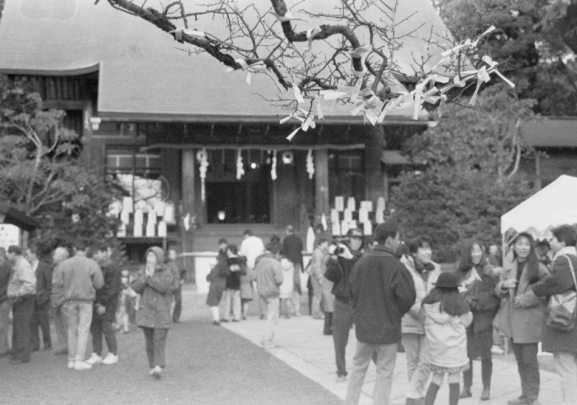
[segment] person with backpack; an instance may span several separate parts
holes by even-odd
[[[572,328],[570,323],[564,330],[559,328],[555,323],[555,319],[550,319],[551,313],[551,307],[546,315],[547,321],[543,329],[542,344],[542,350],[553,353],[556,371],[559,376],[560,386],[564,405],[577,404],[577,327],[575,327],[575,308],[572,308]],[[553,229],[550,241],[551,250],[554,255],[550,275],[533,285],[532,292],[539,297],[550,297],[557,294],[572,293],[577,292],[575,268],[577,270],[577,251],[575,246],[577,242],[577,233],[571,225],[562,225]]]

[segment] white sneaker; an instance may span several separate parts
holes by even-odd
[[[102,357],[95,353],[92,353],[91,357],[87,360],[86,361],[87,364],[92,365],[98,364],[103,362],[103,361]]]
[[[69,369],[73,369],[75,364],[75,361],[71,360],[73,361],[68,361],[68,367]]]
[[[102,360],[102,364],[109,365],[115,364],[118,363],[118,355],[116,355],[112,353],[108,353],[106,357]]]
[[[92,367],[92,365],[84,361],[76,361],[74,365],[74,369],[78,371],[83,371],[90,370]]]
[[[494,354],[500,355],[504,354],[504,353],[503,349],[496,345],[493,345],[491,349],[491,353]]]
[[[160,379],[161,377],[162,369],[160,366],[156,366],[150,371],[150,375],[157,379]]]

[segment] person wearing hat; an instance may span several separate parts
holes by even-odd
[[[427,349],[424,360],[428,363],[433,375],[432,380],[425,397],[425,405],[433,405],[445,374],[448,374],[449,386],[449,405],[457,405],[459,401],[459,389],[460,373],[469,368],[469,361],[467,351],[467,328],[473,320],[473,316],[465,299],[459,292],[459,280],[455,274],[448,272],[443,272],[438,278],[433,289],[422,301],[422,305],[425,316],[425,330],[427,341]]]
[[[359,260],[362,255],[363,239],[363,233],[357,228],[348,230],[346,240],[340,243],[331,245],[329,249],[330,258],[327,267],[325,278],[334,283],[332,293],[335,297],[332,330],[337,370],[337,382],[345,382],[347,376],[345,356],[350,330],[353,324],[353,310],[349,279],[351,270],[355,263]]]
[[[171,312],[172,290],[174,276],[170,269],[164,264],[164,251],[159,247],[154,246],[148,249],[145,254],[146,264],[140,271],[136,280],[132,282],[131,286],[134,291],[141,295],[136,320],[137,325],[142,328],[146,343],[146,351],[150,368],[149,374],[157,379],[161,377],[162,370],[165,366],[165,348],[169,329],[171,325]]]
[[[375,238],[379,243],[372,251],[359,259],[352,268],[350,279],[353,311],[357,343],[345,404],[350,405],[358,404],[367,369],[371,361],[375,361],[377,371],[373,399],[374,404],[389,404],[398,344],[401,338],[401,317],[409,311],[415,301],[416,295],[414,283],[410,274],[395,255],[400,242],[400,235],[397,225],[393,223],[382,223],[375,229]]]

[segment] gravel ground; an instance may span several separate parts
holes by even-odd
[[[11,365],[6,358],[0,360],[0,404],[51,405],[84,404],[177,404],[213,405],[224,404],[300,405],[309,404],[336,405],[342,403],[338,398],[258,347],[221,327],[212,325],[202,297],[187,294],[185,298],[184,321],[169,331],[167,347],[167,366],[161,380],[157,381],[149,377],[142,333],[137,329],[128,334],[118,335],[120,362],[112,366],[98,365],[89,371],[81,372],[66,369],[66,356],[55,356],[50,352],[35,352],[29,364]]]

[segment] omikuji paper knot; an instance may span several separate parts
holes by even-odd
[[[171,34],[175,37],[175,40],[180,41],[182,42],[183,34],[204,38],[206,38],[206,36],[204,32],[189,29],[181,27],[181,28],[176,29],[168,32]]]
[[[501,79],[505,81],[510,87],[514,88],[515,84],[513,83],[501,74],[501,72],[497,70],[498,63],[494,61],[493,61],[491,57],[487,55],[483,56],[482,60],[490,66],[490,68],[489,72],[494,72],[501,77]]]
[[[281,92],[284,92],[286,90],[279,83],[274,75],[264,62],[260,61],[249,65],[247,63],[244,59],[236,59],[235,62],[241,66],[242,70],[248,72],[245,80],[247,84],[251,85],[251,73],[263,73],[269,76],[274,83]],[[226,71],[228,74],[238,69],[232,67],[228,67]]]
[[[317,28],[307,30],[306,34],[307,36],[308,46],[309,50],[312,50],[312,42],[316,36],[322,32],[322,30],[321,29],[317,27]]]
[[[268,14],[271,14],[281,23],[289,21],[299,21],[310,22],[308,21],[310,20],[299,17],[294,17],[290,11],[287,11],[284,16],[280,15],[273,11],[269,11]]]
[[[321,104],[321,99],[320,94],[315,97],[316,102],[317,114],[317,115],[319,119],[324,119],[324,117]]]
[[[298,104],[304,103],[304,99],[299,88],[296,84],[292,83],[291,82],[291,86],[290,91],[292,92],[296,99]]]
[[[493,26],[492,26],[484,32],[473,42],[469,37],[462,43],[446,51],[445,51],[440,55],[444,58],[459,52],[464,49],[471,48],[476,48],[480,40],[485,36],[497,29]]]
[[[292,140],[298,131],[302,129],[305,133],[309,128],[315,129],[316,125],[314,121],[314,114],[302,109],[298,109],[290,114],[288,117],[281,119],[280,124],[284,124],[292,118],[298,119],[301,123],[300,127],[292,131],[286,139],[290,142]]]

